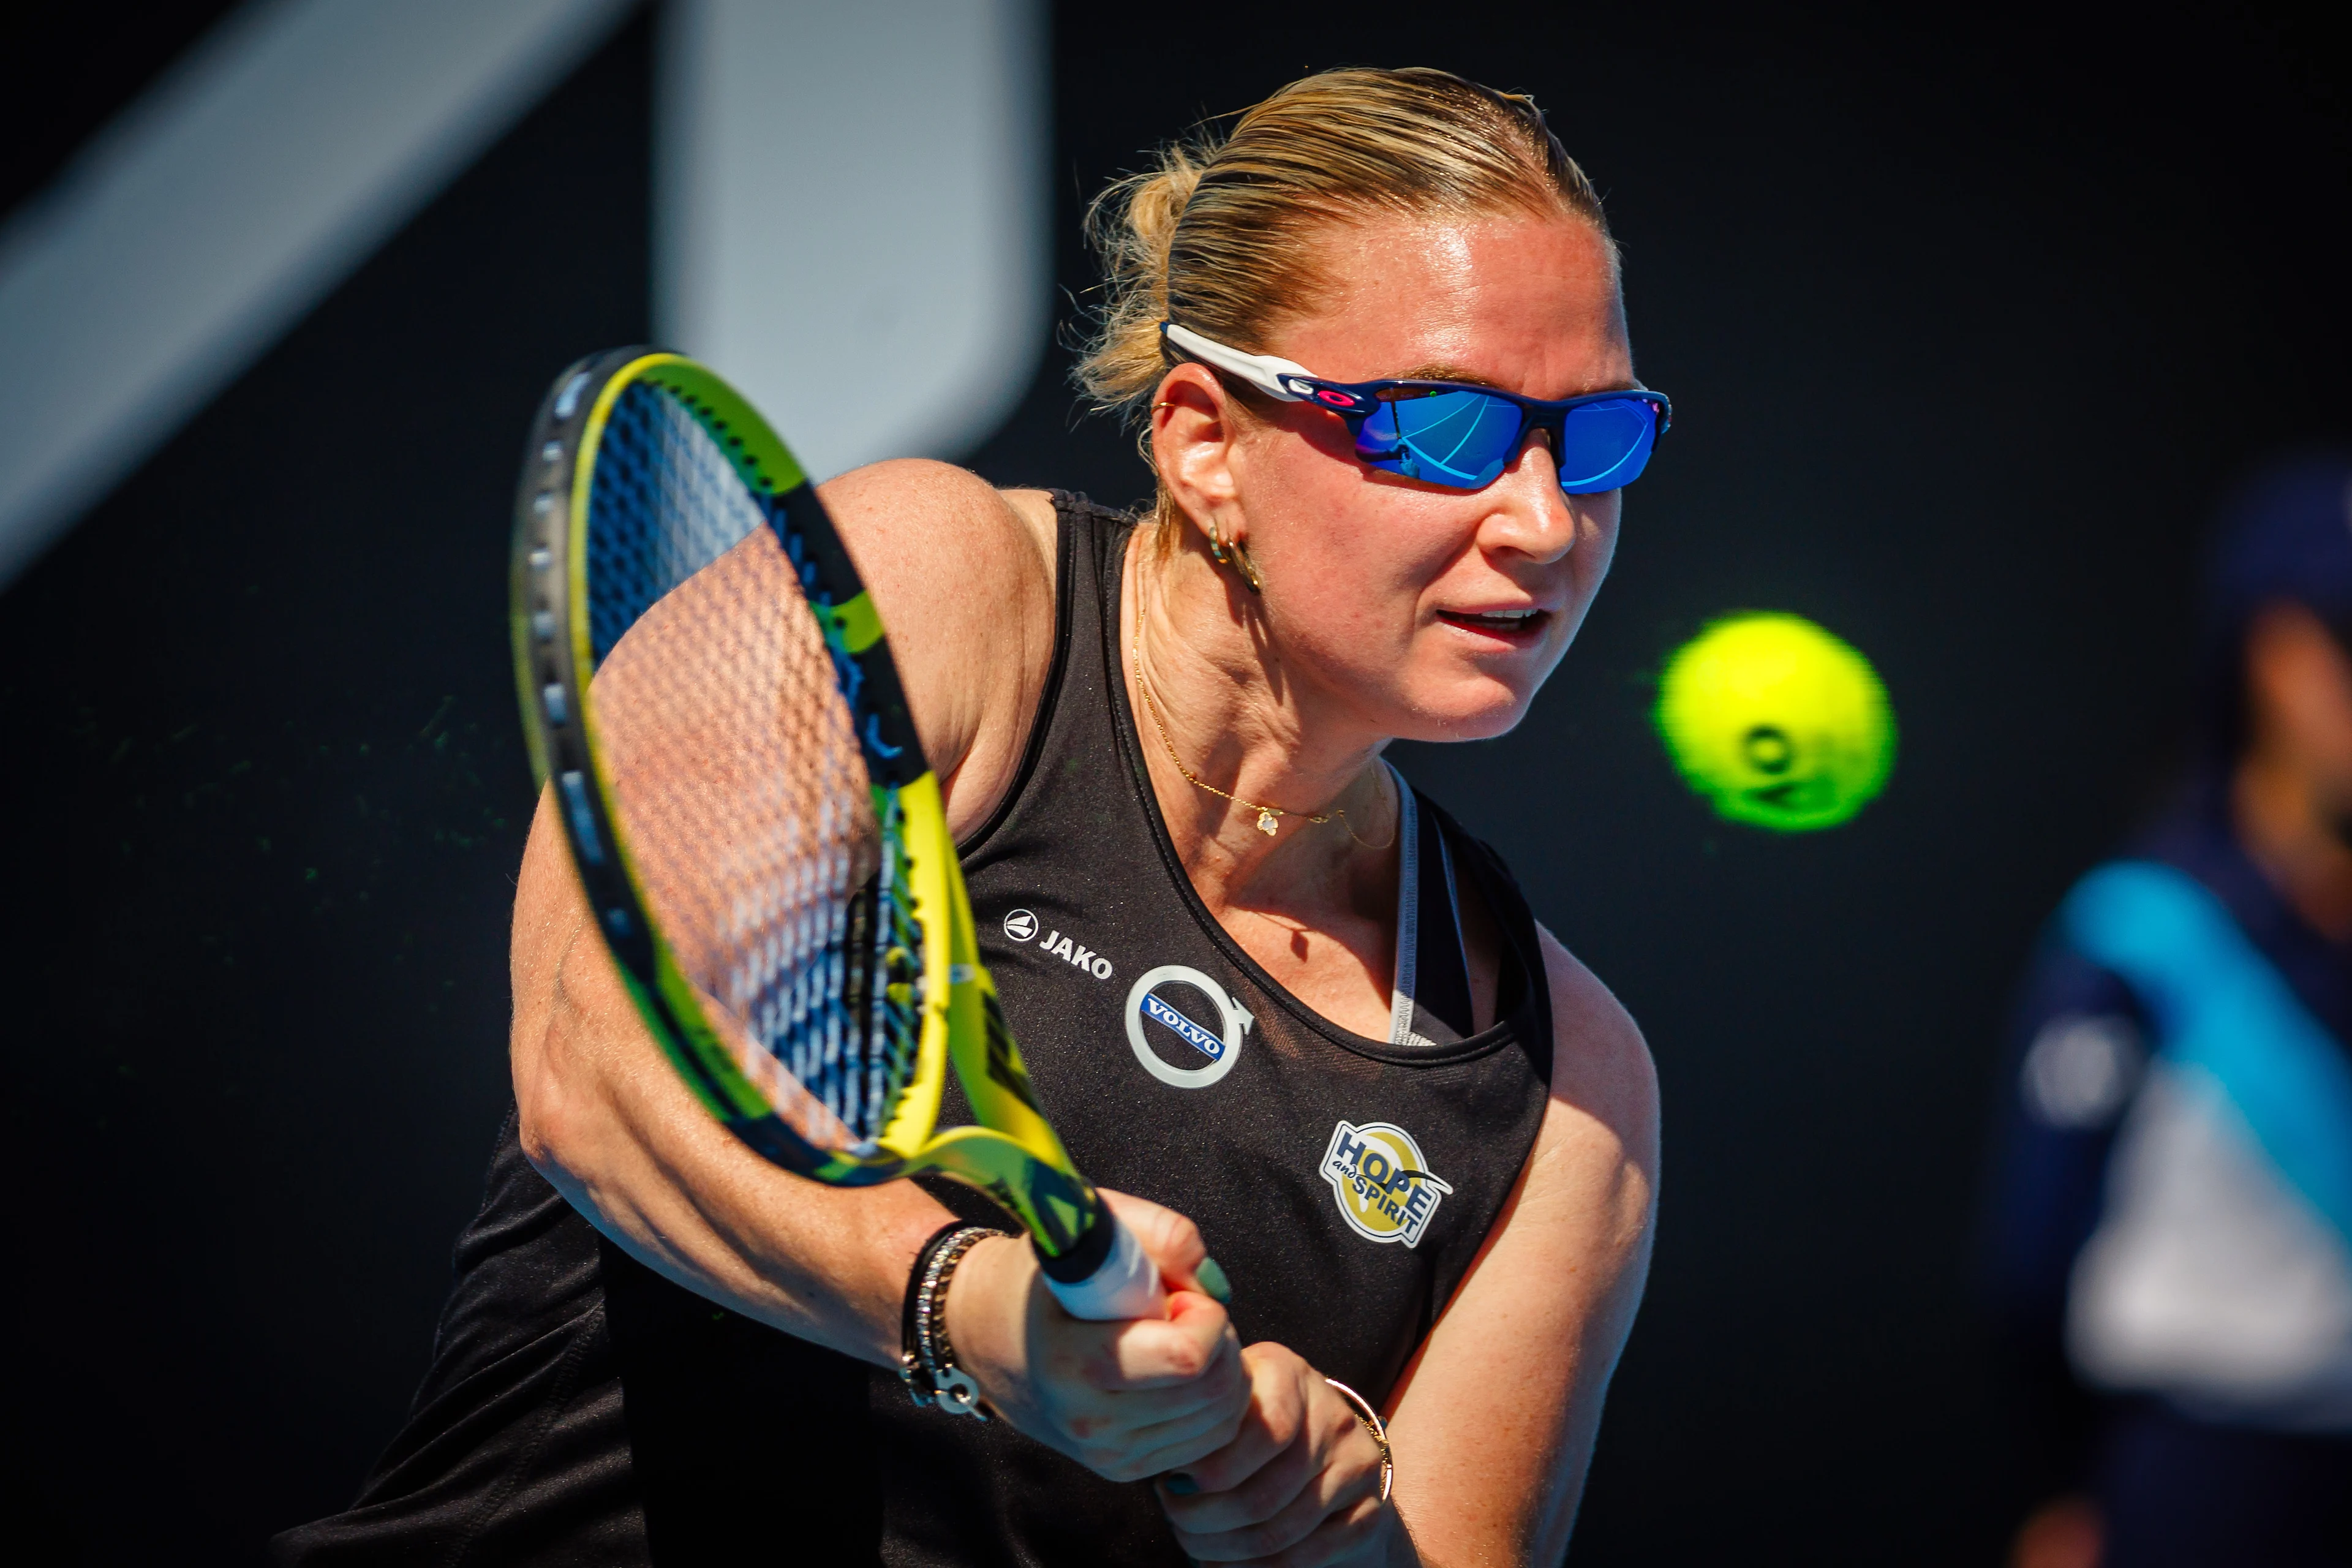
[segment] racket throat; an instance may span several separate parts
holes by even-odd
[[[1052,1283],[1074,1286],[1092,1279],[1111,1254],[1119,1226],[1098,1194],[1090,1187],[1085,1192],[1088,1207],[1070,1245],[1056,1255],[1048,1255],[1033,1232],[1032,1246],[1043,1272]]]

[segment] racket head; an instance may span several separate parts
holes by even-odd
[[[954,846],[877,615],[806,475],[782,439],[720,377],[682,356],[635,348],[583,360],[556,379],[536,419],[517,498],[511,634],[531,762],[554,803],[591,910],[646,1023],[699,1100],[745,1142],[776,1164],[830,1183],[861,1184],[905,1173],[932,1135],[946,1071]]]

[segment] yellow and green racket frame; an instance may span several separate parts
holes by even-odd
[[[630,347],[582,360],[558,376],[535,420],[516,504],[510,629],[521,709],[535,780],[550,792],[595,922],[647,1027],[700,1101],[747,1144],[777,1165],[828,1184],[866,1186],[931,1170],[984,1191],[1030,1231],[1051,1277],[1085,1280],[1110,1248],[1116,1226],[1042,1112],[979,953],[970,905],[937,780],[922,752],[879,616],[804,470],[782,439],[743,397],[710,369],[675,353]],[[616,399],[638,383],[669,392],[718,442],[801,571],[809,603],[836,658],[855,662],[863,677],[852,705],[886,854],[900,858],[908,963],[891,977],[890,1002],[920,1015],[914,1066],[880,1135],[851,1149],[824,1147],[808,1139],[745,1075],[654,921],[625,829],[608,804],[614,797],[590,686],[595,670],[589,620],[588,505],[601,438]],[[962,1083],[980,1124],[936,1131],[950,1064]]]

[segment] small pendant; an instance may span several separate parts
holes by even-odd
[[[1276,836],[1279,830],[1276,816],[1271,810],[1262,807],[1255,826],[1259,831],[1268,836]]]

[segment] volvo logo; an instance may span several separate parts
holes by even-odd
[[[1214,1084],[1232,1070],[1255,1018],[1209,976],[1186,965],[1162,965],[1144,973],[1131,988],[1126,1007],[1126,1031],[1138,1060],[1152,1077],[1173,1087],[1194,1089]],[[1171,1052],[1201,1066],[1174,1066],[1155,1048],[1154,1037],[1165,1042]],[[1189,1000],[1196,1010],[1204,999],[1208,1007],[1197,1017],[1183,1005]]]

